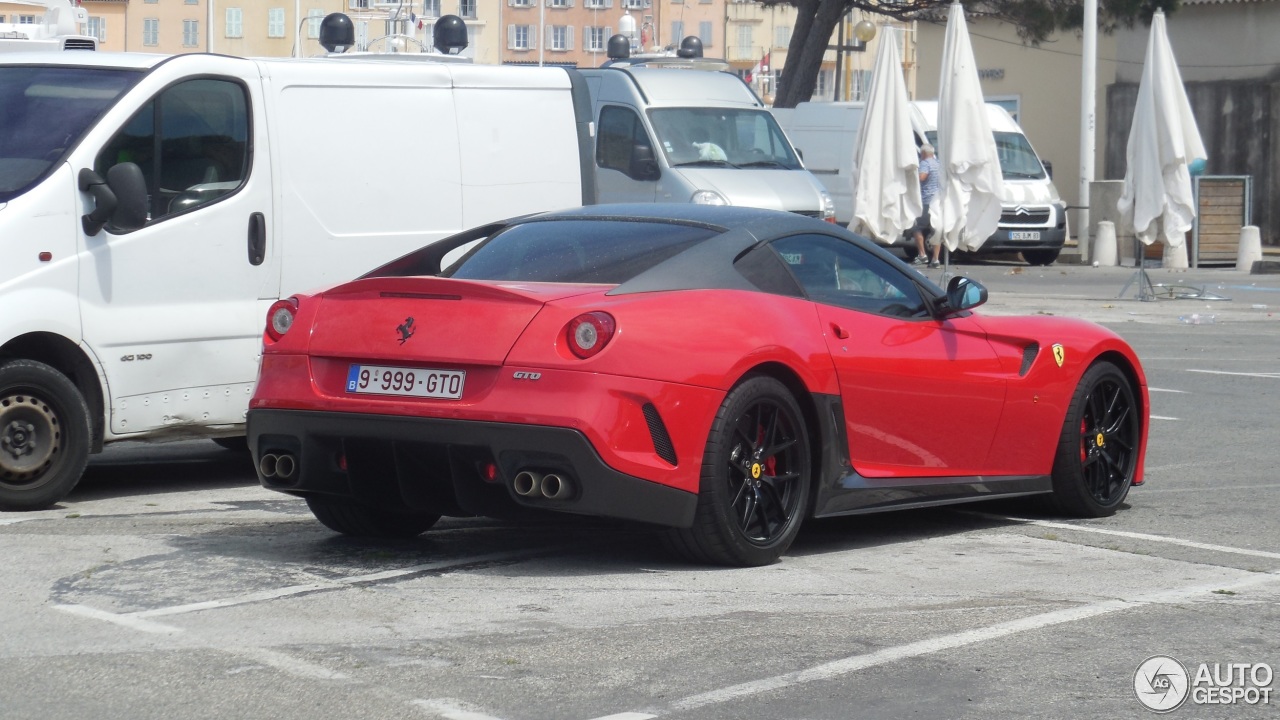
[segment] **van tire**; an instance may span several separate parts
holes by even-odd
[[[1029,265],[1036,266],[1048,266],[1055,262],[1059,257],[1061,249],[1041,249],[1039,250],[1026,250],[1022,251],[1022,257]]]
[[[49,507],[66,497],[79,481],[88,461],[91,429],[88,406],[77,387],[65,376],[49,365],[31,360],[14,360],[0,364],[0,510],[37,510]]]

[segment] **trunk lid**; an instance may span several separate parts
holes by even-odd
[[[313,357],[348,358],[370,361],[392,361],[416,364],[499,365],[541,307],[549,301],[590,293],[601,293],[614,286],[604,285],[483,282],[431,277],[366,278],[342,285],[323,294],[311,330],[309,352]]]

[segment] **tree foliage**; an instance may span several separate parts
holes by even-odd
[[[791,107],[811,97],[829,40],[841,18],[849,11],[855,9],[904,21],[914,20],[944,22],[952,0],[760,0],[762,5],[791,5],[797,9],[797,18],[774,104],[778,107]],[[1024,42],[1034,45],[1046,39],[1055,31],[1080,29],[1083,18],[1083,0],[962,0],[968,19],[991,18],[1012,24]],[[1098,0],[1099,29],[1107,33],[1121,26],[1131,27],[1139,20],[1147,23],[1158,8],[1172,13],[1180,0]]]

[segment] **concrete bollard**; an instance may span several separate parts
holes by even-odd
[[[1173,269],[1189,269],[1188,247],[1188,243],[1185,241],[1176,247],[1166,245],[1163,250],[1162,267]]]
[[[1259,227],[1250,225],[1241,228],[1236,267],[1237,271],[1251,272],[1254,262],[1263,260],[1262,248],[1260,238]]]
[[[1093,258],[1098,266],[1107,267],[1116,266],[1118,262],[1117,242],[1114,223],[1110,221],[1102,221],[1097,223]]]

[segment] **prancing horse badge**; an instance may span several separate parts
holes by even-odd
[[[1065,351],[1062,344],[1054,344],[1051,349],[1053,356],[1058,367],[1062,367],[1065,359]]]

